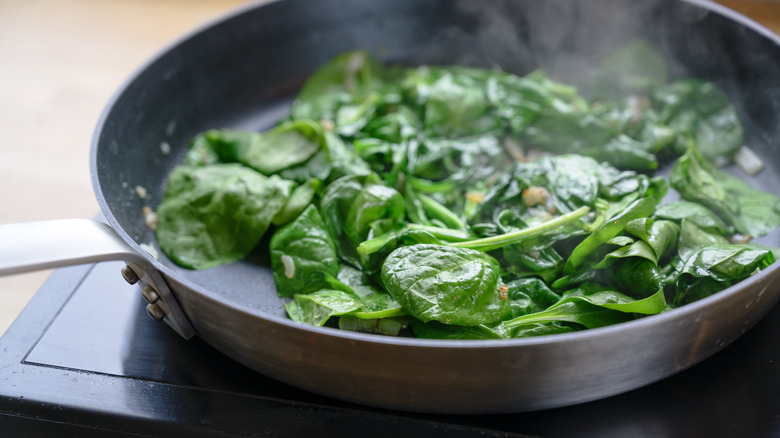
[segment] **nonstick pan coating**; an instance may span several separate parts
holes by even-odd
[[[174,43],[141,69],[117,92],[101,118],[93,140],[92,177],[98,200],[109,223],[139,253],[143,244],[158,248],[141,212],[144,206],[155,208],[161,200],[169,171],[181,161],[193,135],[211,128],[267,129],[284,117],[297,90],[308,75],[329,58],[346,50],[367,49],[385,62],[406,64],[460,64],[499,68],[521,75],[540,67],[559,80],[584,86],[598,59],[633,37],[644,37],[657,45],[667,57],[672,77],[692,76],[714,81],[730,95],[741,114],[748,133],[747,143],[764,158],[765,172],[748,181],[765,190],[780,194],[780,164],[777,159],[780,110],[780,45],[778,38],[746,19],[709,2],[544,1],[540,0],[492,1],[396,0],[392,1],[288,0],[261,5],[250,5]],[[776,265],[735,287],[675,311],[612,327],[563,335],[502,341],[445,341],[382,337],[300,325],[287,320],[276,293],[262,245],[247,261],[202,271],[179,268],[161,254],[153,263],[164,275],[199,337],[236,360],[264,374],[311,391],[349,401],[408,411],[463,413],[491,413],[535,410],[579,403],[631,390],[674,374],[714,354],[755,324],[778,301],[780,271]],[[777,232],[761,242],[780,247]],[[147,198],[139,198],[135,186],[146,188]]]

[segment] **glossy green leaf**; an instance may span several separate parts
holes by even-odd
[[[513,327],[534,323],[557,321],[563,321],[577,323],[589,328],[595,328],[627,321],[633,319],[633,313],[646,314],[658,314],[667,307],[663,291],[659,291],[646,299],[636,300],[613,290],[598,289],[592,290],[577,289],[567,294],[562,300],[543,311],[518,317],[502,323],[505,328],[509,329]]]
[[[467,325],[474,325],[499,321],[511,312],[508,302],[500,298],[500,267],[495,259],[481,252],[472,250],[438,245],[418,244],[398,248],[389,255],[383,265],[381,275],[382,282],[387,291],[413,316],[423,321],[435,320],[446,324]]]
[[[323,289],[309,294],[303,295],[296,294],[290,302],[284,305],[286,310],[291,319],[297,322],[318,326],[324,325],[331,317],[348,313],[361,308],[361,302],[355,297],[350,294],[340,290],[333,290]]]
[[[722,234],[726,232],[730,227],[726,225],[723,221],[708,208],[698,203],[681,200],[677,200],[657,207],[655,213],[656,217],[680,222],[684,219],[691,222],[704,229],[712,229]]]
[[[288,297],[297,294],[305,294],[331,286],[329,280],[337,276],[339,272],[339,263],[336,252],[336,247],[324,224],[318,211],[315,207],[310,205],[292,222],[278,229],[271,238],[270,247],[272,270],[278,295],[284,297]]]
[[[716,168],[701,155],[693,144],[689,144],[687,152],[676,161],[670,175],[670,183],[680,194],[683,199],[701,204],[713,211],[720,219],[741,233],[758,236],[766,234],[780,225],[780,197],[753,188],[746,183]]]
[[[726,95],[713,83],[695,79],[686,79],[671,83],[653,91],[653,97],[660,105],[661,120],[680,134],[692,137],[705,157],[710,160],[729,160],[743,143],[744,132],[736,111]]]
[[[582,241],[572,252],[566,264],[565,273],[572,273],[586,261],[590,254],[594,252],[598,247],[621,232],[628,222],[638,218],[650,216],[655,206],[655,201],[651,198],[645,197],[637,200],[632,203],[623,211],[617,215],[609,219],[600,227]]]
[[[156,230],[157,239],[163,252],[180,265],[194,269],[202,269],[234,262],[247,256],[257,244],[268,228],[273,218],[285,205],[294,184],[274,177],[267,177],[253,170],[238,164],[214,164],[207,167],[179,166],[170,174],[163,201],[157,208],[158,224]]]

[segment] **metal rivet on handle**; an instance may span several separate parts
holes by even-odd
[[[146,306],[146,310],[150,317],[151,316],[154,320],[158,321],[162,320],[165,316],[165,312],[156,304],[150,304]]]
[[[153,287],[149,285],[142,286],[141,292],[145,300],[151,304],[157,303],[159,296],[156,291]]]
[[[139,279],[139,276],[133,269],[126,265],[122,268],[121,273],[123,277],[128,283],[132,285],[136,283]]]

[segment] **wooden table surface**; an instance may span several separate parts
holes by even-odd
[[[240,4],[244,0],[0,0],[0,188],[0,224],[63,218],[93,218],[99,211],[89,179],[89,152],[92,133],[102,109],[116,88],[142,63],[174,38]],[[51,272],[47,271],[0,278],[0,335],[4,332]],[[724,4],[753,18],[780,34],[780,3],[772,1],[723,0]]]

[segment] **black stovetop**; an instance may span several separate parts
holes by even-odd
[[[346,403],[315,395],[272,380],[235,363],[200,340],[185,341],[166,326],[147,317],[137,286],[126,285],[118,273],[122,263],[110,262],[56,270],[0,341],[0,434],[4,436],[152,436],[396,437],[400,434],[431,437],[486,436],[668,437],[679,436],[780,436],[780,305],[744,336],[713,357],[664,381],[621,395],[582,405],[531,413],[473,416],[422,415],[383,410]]]

